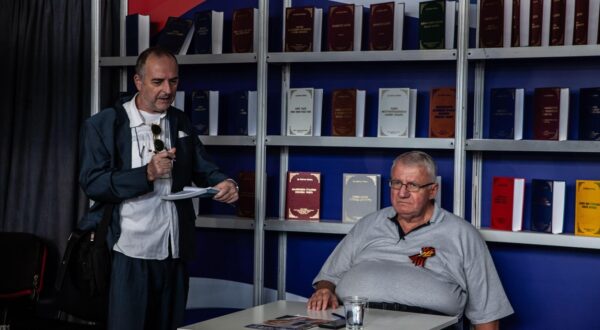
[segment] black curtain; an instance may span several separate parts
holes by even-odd
[[[79,133],[82,122],[90,115],[91,29],[91,0],[0,0],[0,63],[5,64],[3,72],[0,76],[2,97],[0,115],[0,231],[33,233],[45,239],[50,244],[50,251],[46,287],[51,287],[60,254],[64,251],[68,235],[89,204],[78,185],[78,155]],[[102,55],[114,54],[113,33],[118,11],[118,0],[107,0],[102,3],[103,48],[109,50]]]

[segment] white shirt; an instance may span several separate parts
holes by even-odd
[[[163,260],[169,256],[169,244],[170,244],[172,258],[179,258],[179,239],[178,218],[176,208],[173,202],[163,200],[159,197],[170,194],[172,181],[170,177],[154,180],[154,191],[138,197],[126,200],[120,204],[120,218],[121,234],[113,249],[132,258]],[[160,124],[161,130],[160,139],[164,141],[167,149],[171,148],[171,138],[169,134],[169,124],[166,118],[166,112],[161,114],[152,114],[139,110],[135,104],[136,95],[132,100],[123,104],[129,119],[132,139],[131,156],[131,169],[146,165],[154,154],[154,137],[151,130],[151,124]]]

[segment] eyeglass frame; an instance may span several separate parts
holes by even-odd
[[[432,185],[436,184],[436,182],[432,182],[421,185],[419,185],[413,182],[404,183],[399,180],[390,179],[388,182],[389,187],[392,189],[397,190],[401,190],[404,186],[407,192],[417,192],[424,188],[428,187]],[[394,185],[398,185],[397,184],[401,185],[398,187],[394,187]],[[411,187],[413,188],[408,188]]]

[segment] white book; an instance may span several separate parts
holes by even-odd
[[[588,13],[589,11],[588,22],[588,40],[587,45],[595,45],[597,44],[599,24],[600,0],[589,0],[589,8]]]
[[[344,173],[343,178],[342,222],[347,223],[355,223],[365,216],[376,211],[380,208],[380,186],[381,176],[378,174],[366,174]]]
[[[357,90],[356,99],[356,137],[363,137],[364,135],[365,112],[366,91],[362,90]]]
[[[394,8],[394,29],[393,46],[393,50],[402,50],[403,42],[403,29],[404,23],[405,7],[405,3],[395,3]]]
[[[313,136],[321,136],[322,122],[322,115],[323,93],[323,89],[314,89],[313,115]]]
[[[544,0],[543,3],[542,26],[542,32],[541,45],[542,47],[547,46],[549,46],[551,27],[551,10],[552,0]]]
[[[559,234],[563,232],[564,220],[564,209],[565,199],[566,185],[565,181],[555,181],[553,182],[552,221],[552,230],[551,228],[553,234]]]
[[[379,95],[378,120],[377,137],[402,137],[406,138],[410,137],[410,121],[411,117],[410,108],[410,88],[379,88]]]
[[[248,112],[248,136],[256,136],[257,130],[257,120],[258,100],[258,96],[257,91],[248,91],[248,107],[247,105]]]
[[[521,0],[520,3],[520,25],[519,29],[520,33],[520,46],[523,47],[529,46],[530,19],[530,0]]]
[[[185,111],[185,91],[177,91],[174,99],[171,105],[172,106],[182,111]]]
[[[512,231],[522,231],[523,216],[524,204],[524,200],[525,178],[514,178],[513,209],[512,215],[513,213]]]
[[[354,12],[354,31],[353,50],[356,51],[361,51],[362,41],[362,34],[363,12],[363,6],[361,5],[355,5]]]
[[[515,88],[515,100],[514,123],[514,140],[523,140],[523,133],[524,111],[524,88]]]
[[[417,89],[410,89],[410,98],[409,119],[409,137],[412,138],[416,137],[416,126],[417,104]]]
[[[222,54],[223,34],[223,29],[224,13],[222,12],[212,11],[211,28],[212,54]]]
[[[455,39],[456,14],[456,7],[457,1],[446,1],[445,8],[445,49],[452,49],[456,47],[454,47]]]
[[[559,120],[559,141],[563,141],[567,140],[568,128],[569,106],[569,88],[561,88],[560,93],[560,97]]]
[[[314,13],[313,39],[313,51],[316,52],[320,52],[321,50],[322,30],[323,12],[321,8],[315,8]]]
[[[219,91],[209,91],[209,135],[214,136],[218,136],[218,123],[219,101]]]
[[[573,45],[574,34],[575,22],[575,0],[571,1],[566,1],[565,16],[565,28],[564,41],[564,45]]]
[[[511,46],[512,37],[511,39],[512,30],[513,5],[513,0],[504,0],[504,5],[503,38],[503,47],[507,48]],[[518,10],[520,9],[515,9]]]
[[[292,88],[287,91],[286,134],[288,136],[312,136],[313,134],[314,100],[315,88]]]

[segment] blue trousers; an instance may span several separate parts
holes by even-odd
[[[184,263],[180,259],[150,260],[131,258],[113,250],[113,256],[110,291],[109,296],[109,312],[107,324],[107,330],[142,330],[155,329],[166,330],[175,329],[183,323],[189,285],[189,276]]]

